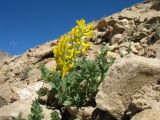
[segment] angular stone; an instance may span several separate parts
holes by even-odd
[[[115,63],[109,68],[108,73],[106,77],[102,83],[99,88],[99,91],[96,97],[96,99],[97,107],[103,110],[108,112],[113,116],[119,120],[121,119],[124,113],[128,108],[130,104],[132,101],[132,97],[137,91],[141,91],[141,88],[144,86],[153,85],[151,84],[156,83],[159,81],[160,75],[160,61],[157,59],[146,58],[138,56],[133,55],[129,55],[127,56],[122,58],[115,61]],[[159,96],[157,96],[157,97],[159,101]]]
[[[151,109],[147,109],[137,114],[133,117],[132,116],[131,120],[159,120],[160,118],[159,119],[160,111],[158,111]]]
[[[117,34],[113,36],[111,40],[111,43],[112,45],[118,43],[118,44],[123,42],[121,40],[120,42],[122,35],[123,34]]]
[[[99,32],[100,31],[104,31],[104,30],[107,26],[107,22],[104,20],[100,20],[102,21],[99,21],[97,27]]]
[[[35,82],[40,80],[41,78],[41,71],[38,69],[33,69],[29,71],[28,74],[28,78],[30,82]]]
[[[119,18],[124,19],[133,20],[137,21],[139,19],[140,15],[140,14],[133,11],[127,10],[123,10],[120,14]]]
[[[145,22],[150,23],[154,20],[152,19],[160,19],[160,11],[150,11],[148,12],[147,12],[141,15],[140,18],[140,22]]]
[[[51,71],[56,68],[56,61],[52,61],[54,60],[50,61],[47,63],[45,65],[46,68]]]

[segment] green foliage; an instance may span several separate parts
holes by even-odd
[[[65,77],[61,81],[60,91],[58,91],[57,98],[64,106],[68,106],[75,105],[79,107],[82,106],[84,106],[94,99],[97,89],[98,86],[100,82],[100,78],[99,80],[98,77],[100,74],[100,72],[97,65],[96,65],[95,61],[92,61],[84,59],[78,59],[78,61],[76,62],[74,67],[72,71]]]
[[[85,59],[86,58],[78,58],[75,62],[75,64],[73,68],[66,76],[62,78],[60,74],[60,72],[53,72],[55,73],[49,72],[43,65],[41,68],[42,74],[42,78],[46,81],[50,83],[52,87],[52,94],[58,102],[59,105],[62,105],[66,107],[73,106],[81,107],[84,106],[88,105],[92,102],[94,101],[97,91],[99,84],[102,82],[109,67],[113,62],[113,60],[112,59],[108,59],[106,58],[106,54],[108,50],[107,48],[103,48],[102,47],[101,52],[96,58],[94,61]]]
[[[102,47],[101,49],[101,53],[97,55],[96,60],[96,62],[99,68],[101,75],[101,82],[104,78],[105,76],[105,74],[108,70],[109,67],[111,67],[109,66],[113,64],[114,60],[115,59],[107,59],[106,57],[107,51],[108,51],[110,50],[106,47]]]
[[[36,100],[34,101],[33,101],[31,109],[31,114],[28,115],[28,119],[31,120],[42,120],[44,117],[42,113],[43,112],[42,108],[37,100]]]
[[[37,92],[38,96],[41,96],[39,97],[47,95],[48,91],[49,90],[45,87],[40,88]]]
[[[60,118],[57,112],[55,111],[56,112],[52,112],[51,115],[51,120],[60,120]]]

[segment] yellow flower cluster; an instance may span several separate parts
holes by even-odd
[[[85,54],[91,45],[91,44],[88,43],[89,38],[92,38],[93,36],[93,25],[91,24],[87,25],[85,24],[85,20],[81,19],[82,20],[77,20],[77,25],[73,28],[72,29],[69,33],[62,36],[61,37],[59,40],[58,44],[54,47],[53,51],[55,60],[57,64],[57,69],[59,69],[61,74],[62,79],[67,73],[68,72],[73,68],[74,64],[74,62],[78,56],[81,56]]]

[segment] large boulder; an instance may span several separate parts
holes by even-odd
[[[102,83],[99,88],[99,92],[97,94],[96,99],[97,107],[105,111],[110,113],[113,116],[119,120],[123,118],[122,117],[126,111],[130,109],[131,112],[137,112],[138,110],[142,110],[152,106],[155,105],[147,101],[148,98],[151,98],[148,100],[152,100],[152,103],[158,104],[158,102],[160,99],[160,90],[156,87],[159,87],[160,79],[160,63],[159,59],[146,58],[138,56],[130,55],[127,56],[119,59],[115,61],[115,63],[109,68],[108,73],[106,77]],[[135,98],[136,93],[140,93],[141,95],[139,96],[142,96],[142,94],[147,97],[136,97]],[[151,86],[150,89],[144,89],[148,87]],[[145,106],[141,106],[141,104],[147,105]],[[154,91],[150,93],[151,90]],[[136,101],[141,101],[139,102]],[[129,107],[132,106],[131,108]]]
[[[31,112],[31,110],[30,112],[32,102],[26,102],[18,101],[16,102],[15,102],[6,106],[5,106],[1,108],[0,109],[1,113],[0,111],[0,118],[3,117],[7,117],[5,118],[11,117],[16,118],[20,113],[22,114],[22,118],[26,120],[27,120],[28,116]],[[41,106],[43,111],[44,118],[45,120],[49,120],[50,119],[50,115],[52,111],[52,110],[47,109],[45,106]],[[8,118],[7,120],[9,120]]]
[[[131,120],[159,120],[160,118],[159,119],[160,111],[155,110],[151,109],[147,109],[135,115]]]
[[[15,118],[17,116],[21,113],[22,113],[22,118],[27,119],[28,115],[29,114],[30,114],[31,105],[33,100],[36,100],[34,99],[38,97],[37,96],[36,92],[42,87],[44,83],[40,81],[29,85],[22,89],[14,88],[14,91],[16,91],[18,95],[19,99],[18,101],[17,99],[17,101],[7,105],[3,105],[0,109],[0,119],[4,118],[13,117]],[[48,120],[50,118],[50,114],[52,111],[53,110],[49,110],[44,106],[42,106],[43,111],[45,119]],[[1,105],[1,101],[0,103]]]

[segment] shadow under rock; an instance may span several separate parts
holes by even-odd
[[[96,108],[93,112],[91,118],[91,120],[118,120],[110,114],[108,113],[110,112],[106,112],[98,108]]]

